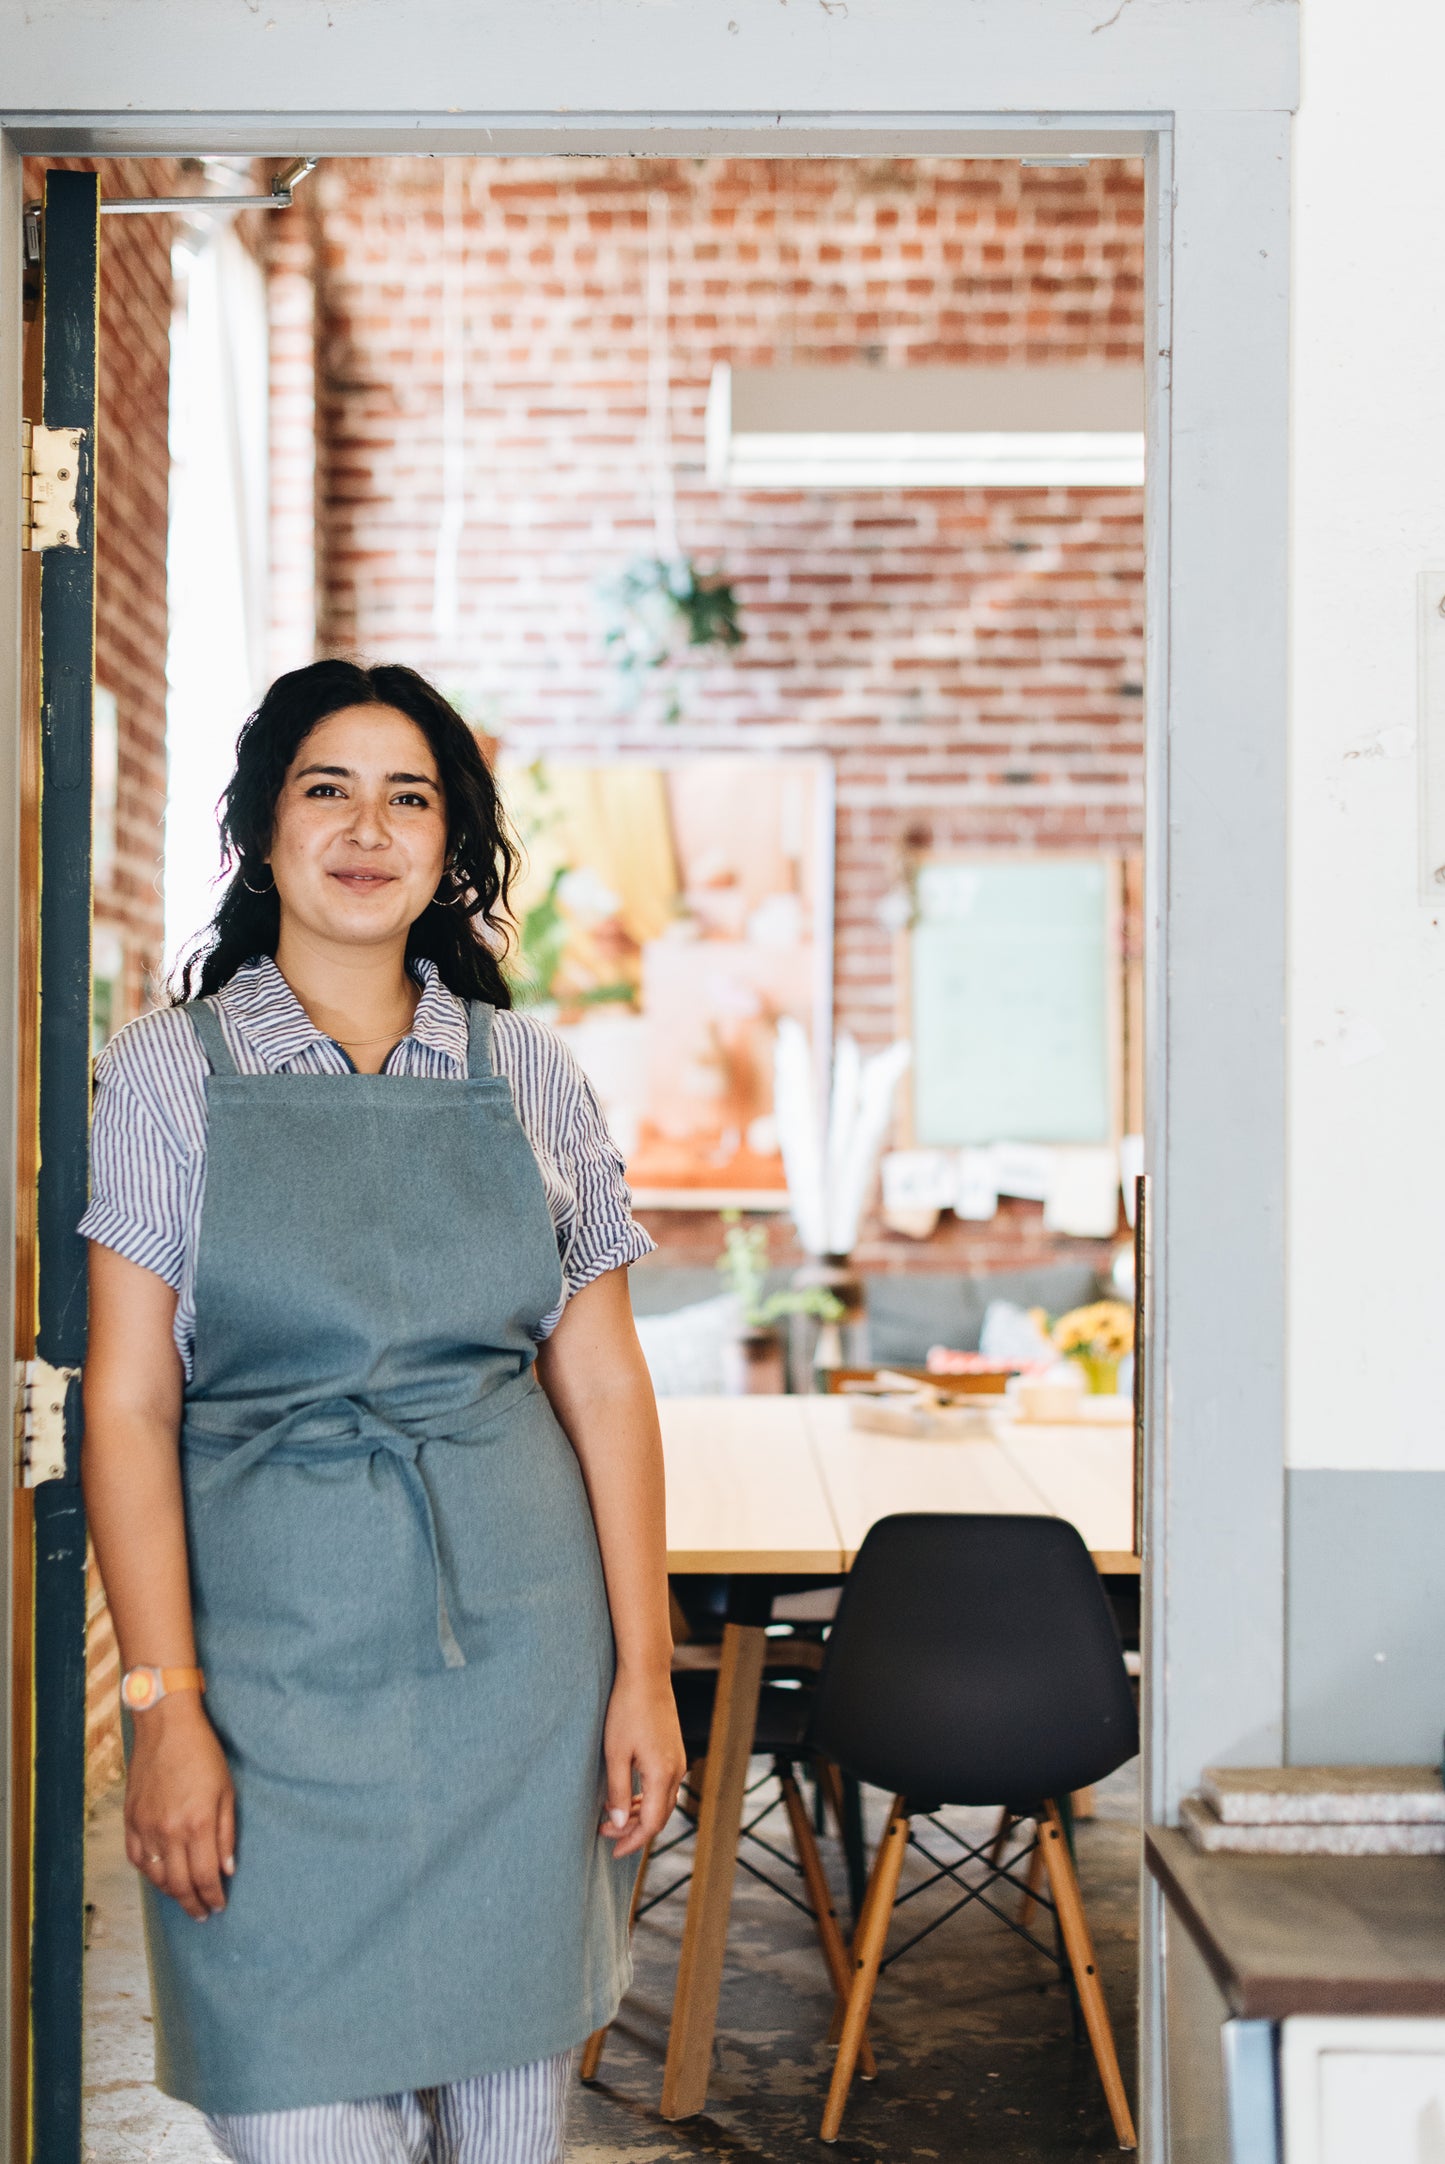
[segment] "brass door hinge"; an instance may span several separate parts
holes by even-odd
[[[80,1376],[79,1368],[57,1367],[37,1358],[15,1364],[15,1394],[14,1417],[16,1484],[30,1488],[42,1482],[62,1478],[65,1472],[66,1406],[70,1383]]]
[[[81,445],[86,431],[80,428],[51,429],[29,421],[22,421],[22,546],[33,553],[55,547],[79,548],[77,497]]]

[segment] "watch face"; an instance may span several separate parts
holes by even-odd
[[[142,1710],[154,1703],[160,1694],[159,1678],[154,1670],[147,1668],[138,1668],[127,1673],[123,1681],[121,1694],[123,1702],[129,1710]]]

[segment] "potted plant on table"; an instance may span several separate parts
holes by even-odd
[[[1052,1344],[1064,1356],[1077,1362],[1084,1372],[1090,1393],[1112,1395],[1117,1391],[1119,1363],[1133,1349],[1134,1327],[1132,1311],[1122,1301],[1102,1300],[1068,1312],[1055,1320],[1050,1333]]]
[[[841,1302],[822,1285],[797,1287],[765,1293],[769,1238],[761,1223],[745,1224],[739,1211],[722,1212],[726,1233],[718,1268],[738,1306],[739,1328],[732,1347],[730,1394],[782,1393],[786,1382],[784,1344],[775,1326],[783,1317],[805,1313],[826,1322],[836,1321],[845,1312]]]

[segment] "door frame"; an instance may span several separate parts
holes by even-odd
[[[964,112],[700,112],[677,102],[647,111],[382,112],[389,60],[376,53],[377,110],[343,110],[317,80],[305,116],[224,110],[223,57],[192,59],[196,103],[155,110],[14,113],[0,133],[0,435],[19,443],[20,154],[168,155],[196,149],[272,154],[511,154],[1016,156],[1142,156],[1147,178],[1146,1092],[1151,1244],[1145,1527],[1145,1814],[1165,1824],[1206,1762],[1279,1762],[1284,1701],[1285,949],[1289,132],[1295,77],[1277,25],[1292,10],[1194,9],[1188,0],[1154,0],[1153,13],[1188,27],[1177,43],[1153,48],[1147,107],[1026,111],[1003,89]],[[13,491],[0,536],[0,1015],[14,1013],[16,901],[13,885],[18,679],[19,517]],[[1147,1878],[1141,1934],[1140,2142],[1155,2164],[1169,2154],[1162,2018],[1162,1915]],[[1015,32],[1015,78],[1057,83],[1072,54],[1109,73],[1075,0],[1041,0]],[[1218,38],[1254,43],[1257,93],[1201,68],[1197,31],[1212,14]],[[11,1179],[15,1076],[0,1062],[0,1182]],[[1039,16],[1068,16],[1063,59],[1044,52]],[[2,1269],[10,1269],[7,1191]]]

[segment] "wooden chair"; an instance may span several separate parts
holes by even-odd
[[[753,1788],[776,1780],[779,1794],[742,1824],[742,1839],[777,1865],[791,1868],[802,1878],[804,1898],[742,1853],[738,1865],[810,1916],[838,2005],[845,2001],[852,1981],[848,1956],[797,1771],[812,1760],[803,1740],[822,1648],[808,1640],[779,1639],[769,1643],[752,1753],[770,1759],[769,1771]],[[678,1805],[688,1823],[643,1853],[633,1893],[628,1925],[687,1884],[692,1874],[686,1870],[657,1892],[644,1894],[644,1882],[654,1862],[688,1844],[694,1833],[717,1687],[717,1647],[691,1641],[675,1648],[673,1683],[690,1771]],[[579,2062],[579,2078],[586,2084],[596,2079],[608,2031],[604,2027],[588,2037]],[[796,1857],[788,1857],[760,1832],[767,1818],[780,1806],[785,1812]],[[843,1797],[836,1769],[823,1763],[813,1768],[842,1828]],[[865,2037],[859,2049],[863,2078],[871,2078],[876,2068]]]
[[[1138,1749],[1137,1715],[1111,1611],[1085,1545],[1074,1526],[1047,1517],[919,1514],[885,1518],[871,1528],[850,1575],[824,1657],[804,1741],[852,1774],[894,1796],[851,1949],[852,1975],[821,2134],[835,2141],[862,2048],[895,1906],[943,1879],[959,1894],[952,1913],[1006,1882],[1053,1914],[1064,1954],[1035,1938],[1025,1922],[994,1913],[1072,1978],[1120,2148],[1137,2146],[1071,1850],[1067,1798],[1125,1763]],[[987,1841],[972,1847],[937,1819],[943,1807],[1001,1805],[1009,1817]],[[899,1894],[903,1862],[910,1845],[927,1857],[931,1877]],[[1036,1828],[1028,1847],[1005,1857],[1006,1834],[1026,1821]],[[917,1829],[920,1821],[963,1852],[939,1855]],[[1050,1890],[1045,1896],[1036,1869],[1020,1880],[1017,1866],[1036,1851]]]

